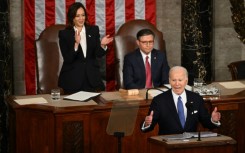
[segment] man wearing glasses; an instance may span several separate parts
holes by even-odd
[[[160,87],[165,84],[168,84],[168,79],[169,67],[166,56],[165,52],[154,49],[154,42],[155,34],[149,29],[141,29],[137,34],[137,38],[136,42],[138,46],[138,48],[134,51],[128,54],[124,57],[123,74],[124,85],[125,89],[136,89],[149,88]]]

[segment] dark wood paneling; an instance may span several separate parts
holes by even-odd
[[[235,140],[229,137],[225,136],[218,136],[220,137],[216,137],[202,138],[202,141],[197,141],[196,137],[188,140],[190,141],[183,142],[182,140],[162,141],[160,137],[152,137],[148,139],[149,151],[147,152],[152,153],[235,153],[235,151],[236,145],[235,147],[236,142]]]
[[[16,110],[16,117],[15,115],[16,121],[16,153],[24,153],[28,152],[37,153],[47,153],[54,152],[54,121],[53,114],[44,112],[35,111],[24,109],[18,109],[20,110]]]
[[[109,135],[106,131],[112,107],[112,103],[111,103],[99,98],[99,105],[91,106],[59,107],[40,105],[32,105],[20,106],[15,103],[12,98],[8,98],[9,112],[9,127],[10,133],[9,137],[10,147],[16,149],[10,149],[10,153],[25,153],[29,152],[36,153],[55,153],[77,152],[86,153],[114,153],[118,151],[118,139],[112,135]],[[206,100],[207,107],[211,110],[217,106],[222,115],[221,123],[222,123],[221,127],[215,131],[218,133],[232,137],[237,141],[237,153],[244,153],[245,137],[244,126],[245,128],[245,91],[236,95],[228,96],[223,96],[219,99],[210,100]],[[151,100],[143,101],[138,101],[139,107],[133,133],[122,138],[122,152],[139,153],[147,153],[147,138],[157,135],[158,128],[149,133],[142,133],[140,129],[140,124],[144,119],[147,114]]]

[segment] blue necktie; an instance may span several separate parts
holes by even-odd
[[[185,121],[184,111],[183,104],[181,98],[181,96],[179,96],[178,99],[177,105],[179,118],[182,126],[184,129]]]

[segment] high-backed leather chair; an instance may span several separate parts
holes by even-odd
[[[231,73],[232,79],[232,80],[236,80],[245,79],[245,60],[241,60],[241,61],[230,62],[232,63],[228,64],[228,67]]]
[[[122,72],[123,68],[123,62],[124,56],[128,53],[133,51],[138,47],[136,43],[136,35],[139,30],[147,28],[152,30],[155,33],[154,48],[164,51],[165,51],[165,42],[163,38],[163,33],[157,29],[154,25],[147,21],[146,20],[136,19],[137,20],[132,20],[125,23],[120,27],[115,36],[114,40],[115,54],[116,74],[116,89],[123,88],[124,88],[123,83],[123,76]]]
[[[37,93],[40,94],[49,94],[51,91],[51,89],[58,88],[58,78],[61,67],[62,66],[63,58],[60,51],[59,47],[59,43],[58,34],[59,30],[64,29],[66,25],[53,25],[49,27],[48,27],[43,31],[42,32],[39,37],[36,41],[35,43],[36,49],[36,63],[37,89]]]

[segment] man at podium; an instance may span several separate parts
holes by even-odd
[[[176,67],[171,68],[169,72],[169,82],[171,86],[171,89],[153,98],[152,102],[149,109],[148,116],[147,115],[140,129],[144,132],[152,131],[157,123],[159,126],[159,130],[158,135],[175,134],[180,134],[186,132],[196,132],[199,121],[203,127],[210,129],[216,128],[220,126],[220,122],[221,114],[217,112],[217,108],[215,107],[211,115],[210,115],[205,107],[203,98],[198,94],[191,91],[186,90],[185,87],[188,82],[188,74],[187,70],[183,67],[179,66],[174,66]]]

